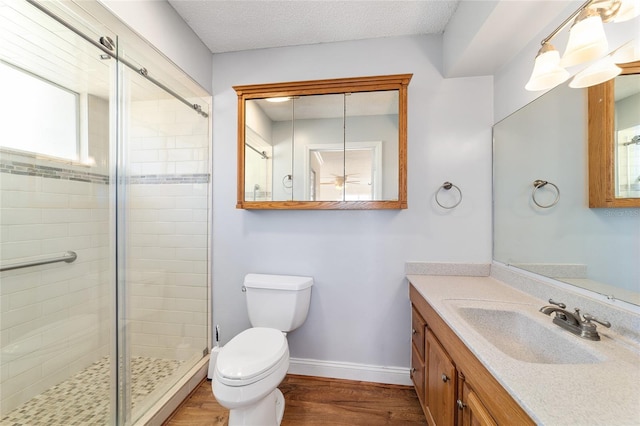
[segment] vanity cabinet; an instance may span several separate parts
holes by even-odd
[[[420,403],[424,406],[425,402],[424,398],[425,394],[425,340],[426,324],[423,318],[419,315],[415,309],[412,309],[412,343],[411,374],[411,378],[414,384]]]
[[[431,426],[448,426],[531,425],[535,424],[532,420],[466,346],[414,287],[410,285],[410,297],[412,308],[412,379],[419,399],[428,422]]]
[[[426,347],[427,360],[426,371],[426,403],[424,409],[429,423],[433,425],[454,425],[455,417],[455,409],[456,393],[455,380],[457,375],[455,366],[446,351],[438,341],[431,330],[427,328]]]
[[[464,376],[462,376],[461,394],[463,396],[457,401],[457,405],[460,411],[460,420],[457,425],[464,426],[496,426],[497,424],[489,412],[482,403],[477,395],[465,381],[464,383]]]

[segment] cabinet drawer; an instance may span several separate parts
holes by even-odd
[[[411,378],[413,382],[416,392],[420,401],[423,406],[425,402],[425,364],[423,360],[418,353],[415,346],[412,348],[411,369]]]
[[[413,346],[418,352],[420,359],[425,360],[425,336],[426,322],[412,305],[412,338]]]

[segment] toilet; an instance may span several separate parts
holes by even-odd
[[[286,334],[302,325],[306,319],[309,307],[313,278],[309,277],[280,275],[248,274],[244,280],[243,290],[246,296],[247,307],[252,328],[246,330],[237,335],[219,351],[215,365],[212,381],[213,394],[220,405],[230,410],[228,426],[280,426],[284,411],[284,398],[282,393],[277,387],[285,377],[289,366],[289,351]]]

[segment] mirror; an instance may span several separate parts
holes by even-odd
[[[588,116],[587,89],[570,89],[566,83],[550,91],[498,123],[494,127],[494,260],[606,295],[612,298],[640,305],[640,208],[588,208],[589,188],[588,122],[600,119]],[[547,183],[534,186],[536,179]]]
[[[238,95],[238,197],[237,208],[252,209],[407,209],[406,184],[407,90],[412,74],[240,86],[233,86]]]
[[[640,207],[640,62],[619,65],[623,70],[619,77],[588,89],[589,121],[589,207]]]

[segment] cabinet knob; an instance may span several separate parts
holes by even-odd
[[[445,382],[445,383],[450,380],[448,376],[447,375],[443,373],[441,377],[443,382]]]
[[[416,334],[417,332],[413,327],[412,330],[412,334]]]
[[[462,400],[458,399],[456,402],[457,405],[460,410],[463,410],[466,406],[466,405]]]

